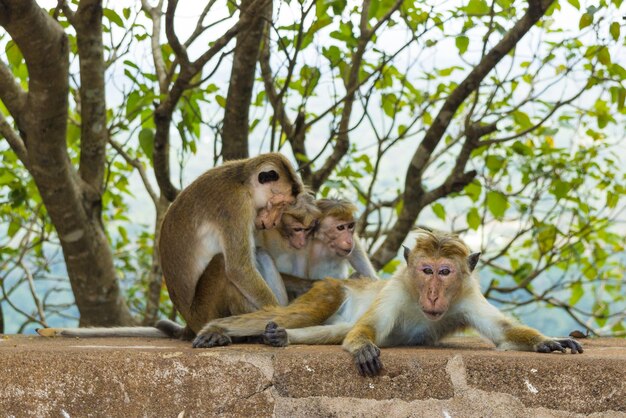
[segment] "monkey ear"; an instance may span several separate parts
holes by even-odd
[[[279,176],[277,172],[274,170],[270,170],[268,171],[264,171],[259,173],[258,178],[258,180],[260,184],[264,184],[270,182],[274,182],[278,180],[279,180]]]
[[[407,261],[408,263],[408,257],[410,253],[410,249],[406,246],[403,245],[403,250],[404,248],[403,254],[406,262]]]
[[[470,271],[471,272],[474,270],[479,260],[481,253],[479,252],[475,252],[477,253],[473,253],[468,256],[468,263]]]

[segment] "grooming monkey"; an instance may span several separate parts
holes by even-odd
[[[311,291],[305,294],[286,307],[269,307],[250,314],[214,320],[205,327],[194,341],[194,347],[210,347],[230,344],[231,337],[260,335],[265,343],[274,346],[284,346],[288,344],[341,344],[351,354],[361,375],[372,376],[379,374],[383,367],[380,357],[380,347],[403,345],[433,345],[444,337],[467,327],[472,327],[495,344],[499,349],[542,352],[565,351],[568,347],[572,353],[583,353],[581,345],[573,339],[546,337],[536,330],[512,321],[486,300],[480,291],[478,281],[471,274],[479,259],[479,253],[470,254],[468,247],[457,237],[449,234],[419,231],[413,250],[404,249],[407,264],[389,280],[381,281],[327,279],[316,283]]]
[[[281,219],[282,225],[273,230],[262,230],[257,233],[257,262],[259,270],[275,293],[281,305],[286,305],[285,290],[291,298],[302,294],[311,289],[315,280],[330,277],[345,279],[348,275],[348,265],[352,265],[358,274],[366,277],[377,278],[376,273],[358,239],[354,234],[354,215],[358,209],[346,200],[330,199],[316,200],[313,208],[312,194],[299,194],[297,204],[286,209]],[[157,323],[156,327],[171,337],[190,339],[205,325],[213,319],[229,316],[215,307],[217,300],[200,298],[194,302],[194,309],[191,315],[185,318],[187,322],[187,329],[169,320],[162,320]],[[209,266],[207,277],[215,278],[223,276],[220,257],[216,257]],[[318,212],[322,214],[317,229],[311,228],[317,221]],[[198,291],[198,295],[209,295],[204,292]],[[237,314],[231,311],[231,315]]]
[[[300,179],[288,160],[280,153],[269,153],[243,160],[231,161],[207,171],[182,191],[167,211],[162,224],[159,246],[161,264],[170,297],[175,307],[187,322],[186,333],[192,336],[210,319],[254,311],[263,306],[276,305],[278,301],[256,267],[254,229],[268,229],[276,226],[285,208],[295,202],[303,187]],[[37,331],[42,335],[110,336],[164,336],[157,330],[151,327],[90,328],[73,334],[64,333],[62,329],[42,329]]]
[[[312,195],[301,194],[298,200],[307,200],[307,206],[301,205],[301,210],[297,211],[292,208],[285,212],[281,221],[286,221],[284,227],[288,232],[279,226],[276,230],[265,230],[257,232],[257,245],[270,256],[281,276],[291,300],[311,289],[314,280],[319,280],[328,277],[343,279],[348,277],[348,269],[350,265],[358,276],[376,278],[378,277],[358,237],[354,233],[356,206],[346,200],[336,199],[320,199],[314,202]],[[292,231],[305,231],[295,244],[290,238],[287,246],[286,236],[298,233]],[[264,273],[264,278],[269,281],[277,281]],[[271,270],[272,266],[266,265],[267,269]],[[259,251],[256,258],[259,262]],[[263,263],[270,263],[267,259]],[[312,227],[305,228],[308,224]]]

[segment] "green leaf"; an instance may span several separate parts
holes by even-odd
[[[5,50],[9,64],[13,67],[19,67],[23,60],[23,57],[21,52],[17,45],[11,40],[6,43]]]
[[[583,287],[581,282],[576,282],[572,285],[571,290],[571,295],[569,301],[569,305],[572,306],[576,305],[576,303],[580,300],[584,293]]]
[[[14,237],[21,227],[20,223],[14,220],[10,222],[7,233],[8,237],[12,238],[13,237]]]
[[[533,154],[532,149],[528,146],[519,141],[516,141],[511,147],[514,152],[521,155],[529,156]]]
[[[568,0],[568,4],[569,3],[578,10],[580,9],[580,4],[578,0]]]
[[[396,109],[397,97],[393,94],[383,94],[382,97],[382,107],[386,115],[393,118],[394,117],[396,113]]]
[[[485,0],[470,0],[468,4],[465,8],[466,14],[472,14],[476,15],[481,14],[487,14],[490,12],[490,8]]]
[[[525,130],[530,128],[532,127],[532,123],[528,115],[524,112],[517,110],[519,111],[514,111],[512,115],[515,122],[520,128],[521,130]]]
[[[550,191],[557,199],[561,199],[567,196],[568,191],[569,192],[571,185],[567,182],[562,181],[558,179],[555,179],[550,187]]]
[[[226,99],[222,96],[217,94],[215,98],[217,102],[222,108],[225,108],[226,106]]]
[[[588,13],[584,13],[581,17],[579,23],[579,29],[582,29],[592,24],[593,22],[593,17],[592,15]]]
[[[473,202],[477,202],[479,199],[481,195],[482,191],[482,187],[479,181],[475,180],[466,186],[464,190],[466,194]]]
[[[122,19],[121,18],[114,10],[106,8],[103,9],[103,14],[106,18],[120,27],[124,28],[124,24]]]
[[[617,22],[612,22],[610,26],[610,33],[614,40],[617,41],[619,40],[620,34],[620,24]]]
[[[468,212],[466,216],[467,222],[469,227],[474,230],[477,230],[478,228],[481,224],[481,218],[477,208],[476,207],[472,207]]]
[[[399,265],[403,264],[402,263],[399,259],[394,259],[389,262],[383,267],[382,272],[388,274],[392,274],[395,272]]]
[[[491,175],[493,175],[500,171],[500,170],[504,165],[506,161],[506,159],[500,156],[496,155],[488,155],[485,160],[485,163],[490,172]]]
[[[502,219],[509,205],[507,198],[504,194],[496,191],[489,191],[486,196],[486,200],[487,206],[489,210],[493,215],[497,219]]]
[[[605,65],[607,65],[607,66],[611,64],[611,58],[610,53],[607,47],[602,47],[598,52],[597,56],[599,61],[600,62]]]
[[[139,136],[139,140],[140,146],[144,153],[150,159],[151,163],[153,159],[154,139],[154,131],[151,129],[145,129],[145,128],[140,131]]]
[[[536,237],[539,248],[542,253],[548,253],[553,247],[556,240],[557,233],[558,231],[554,225],[542,225],[537,229],[537,233]]]
[[[466,36],[462,35],[455,38],[455,43],[458,50],[461,55],[465,53],[467,51],[469,44],[469,38]]]
[[[445,209],[442,204],[438,203],[434,203],[431,208],[437,217],[445,221],[446,217],[446,213]]]

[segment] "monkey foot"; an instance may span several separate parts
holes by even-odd
[[[572,354],[583,353],[583,349],[581,345],[576,340],[568,338],[563,339],[547,340],[540,343],[536,346],[535,351],[543,353],[549,353],[553,351],[560,351],[564,353],[569,348]]]
[[[383,367],[380,357],[380,349],[375,345],[370,343],[357,350],[354,354],[354,359],[358,370],[361,375],[372,377],[378,375]]]
[[[209,348],[219,346],[225,346],[231,344],[231,340],[230,337],[221,333],[212,332],[205,334],[200,334],[194,339],[192,344],[193,348]]]
[[[274,322],[269,322],[266,326],[264,333],[262,333],[263,343],[275,347],[284,347],[288,345],[288,338],[287,333],[285,328],[280,327]]]

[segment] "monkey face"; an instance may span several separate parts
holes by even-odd
[[[313,233],[317,223],[316,220],[306,225],[297,221],[288,215],[283,215],[282,219],[281,235],[288,240],[290,246],[295,249],[301,249],[305,247]]]
[[[411,275],[413,276],[417,291],[419,295],[419,302],[420,308],[428,320],[436,321],[442,318],[451,306],[451,302],[455,299],[461,288],[461,280],[458,267],[452,260],[445,258],[432,259],[430,258],[419,258],[411,268]]]
[[[340,257],[347,257],[352,251],[354,247],[354,241],[353,237],[355,225],[355,220],[341,220],[328,216],[322,222],[320,228],[320,234],[324,243]]]

